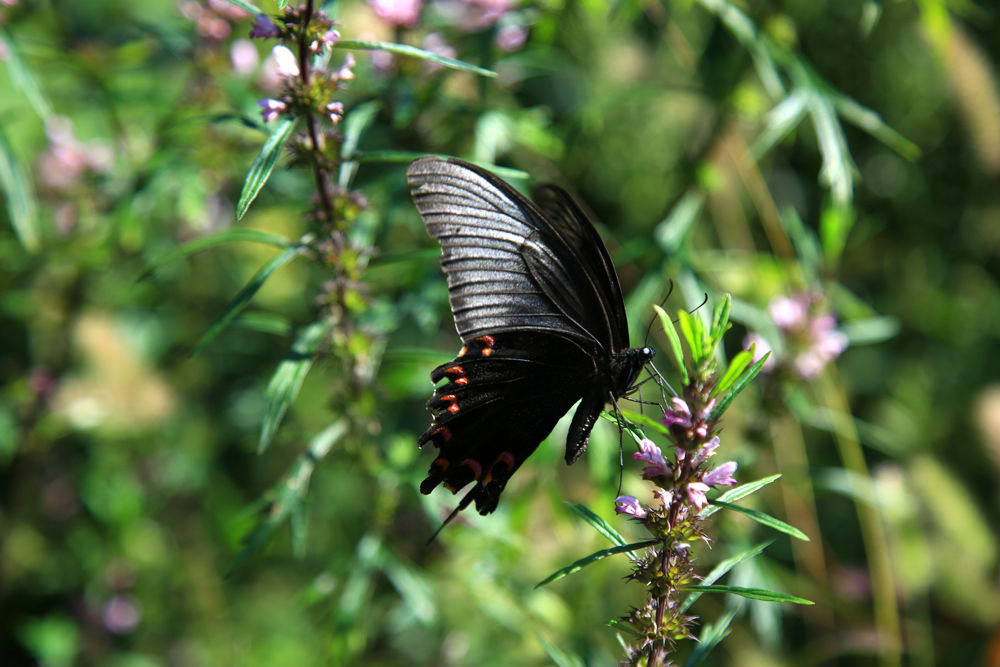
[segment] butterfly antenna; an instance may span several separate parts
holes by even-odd
[[[674,288],[674,283],[673,279],[669,279],[669,287],[666,295],[661,300],[658,305],[662,308],[671,295]],[[644,338],[644,346],[648,345],[648,342],[652,327],[655,321],[655,314],[649,321]]]
[[[426,542],[427,545],[433,542],[439,534],[452,520],[458,516],[460,512],[471,504],[475,497],[476,493],[481,487],[478,483],[464,496],[458,505],[448,516],[438,528],[434,532]]]
[[[701,309],[707,303],[709,299],[709,295],[705,291],[703,300],[698,306],[688,311],[691,314]]]

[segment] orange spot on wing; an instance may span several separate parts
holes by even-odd
[[[482,468],[480,464],[473,459],[469,458],[462,461],[459,465],[464,465],[468,467],[473,471],[474,475],[474,479],[478,480],[482,473]]]

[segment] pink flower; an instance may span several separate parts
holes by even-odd
[[[357,64],[352,53],[348,53],[345,57],[344,62],[334,75],[339,81],[348,81],[353,80],[355,76],[353,72],[353,67]]]
[[[706,493],[710,488],[707,484],[700,482],[690,482],[686,487],[687,496],[689,501],[696,506],[699,510],[708,503]]]
[[[639,519],[645,518],[648,514],[646,510],[642,507],[637,498],[630,496],[620,496],[615,499],[615,513],[629,515]]]
[[[323,34],[322,39],[323,43],[328,47],[334,46],[339,40],[341,36],[339,32],[335,29],[330,29]]]
[[[402,27],[413,27],[418,23],[421,4],[421,0],[368,0],[373,10],[378,17],[389,24]]]
[[[737,484],[737,480],[732,476],[737,468],[737,463],[733,461],[728,461],[715,468],[704,476],[702,481],[709,486],[733,486]]]
[[[324,108],[330,118],[332,123],[336,125],[340,121],[343,116],[344,110],[344,106],[342,102],[336,101],[331,101]]]
[[[254,24],[249,33],[249,38],[273,38],[279,36],[281,32],[277,25],[267,16],[263,14],[258,14]]]
[[[230,47],[230,57],[232,68],[237,74],[246,76],[255,70],[259,63],[259,55],[256,47],[248,39],[235,39]]]
[[[515,51],[523,45],[527,38],[527,30],[523,27],[515,25],[507,25],[500,28],[497,33],[495,39],[497,46],[503,50],[510,52]]]
[[[771,301],[768,310],[772,320],[780,329],[791,330],[805,327],[808,310],[808,301],[802,298],[779,297]]]
[[[276,119],[279,115],[287,109],[287,104],[283,101],[271,98],[267,98],[258,101],[257,103],[262,109],[261,113],[265,122],[269,122]]]
[[[283,45],[276,45],[272,50],[272,56],[277,66],[277,71],[279,75],[285,78],[293,78],[299,76],[300,72],[299,66],[296,58],[292,51]]]
[[[673,498],[673,491],[657,487],[653,489],[653,490],[654,499],[655,498],[660,501],[664,509],[669,507]]]
[[[720,440],[718,436],[715,436],[707,443],[700,448],[698,450],[692,458],[692,466],[698,466],[705,460],[715,455],[716,451],[720,445]]]
[[[669,474],[670,470],[666,462],[659,447],[649,439],[644,438],[640,443],[640,451],[633,454],[633,460],[640,461],[649,464],[643,470],[643,477],[646,479],[652,479],[660,476]]]
[[[672,397],[671,400],[675,408],[664,410],[664,423],[669,428],[678,425],[685,429],[692,425],[690,408],[684,400],[678,397]]]

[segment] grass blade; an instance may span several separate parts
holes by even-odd
[[[566,502],[566,505],[585,521],[593,527],[610,541],[619,546],[627,544],[627,541],[609,524],[601,517],[582,504],[575,504]]]
[[[5,135],[0,131],[0,189],[5,194],[8,216],[14,230],[21,244],[28,252],[33,254],[39,250],[41,236],[37,211],[37,201],[29,174],[21,166],[11,151]]]
[[[233,242],[253,242],[272,245],[279,248],[288,248],[293,245],[290,241],[278,235],[257,230],[237,228],[232,228],[215,235],[196,239],[165,253],[148,264],[138,280],[142,280],[146,278],[159,268],[180,258],[195,254],[215,246]]]

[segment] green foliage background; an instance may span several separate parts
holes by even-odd
[[[566,185],[595,209],[627,295],[635,344],[672,279],[671,311],[733,293],[732,353],[746,328],[764,326],[771,297],[822,284],[852,345],[818,380],[762,379],[727,412],[722,455],[740,461],[740,481],[782,472],[756,505],[795,524],[813,539],[803,548],[782,537],[729,581],[771,587],[817,601],[813,608],[752,602],[741,609],[729,636],[707,660],[714,664],[998,664],[1000,615],[997,528],[1000,523],[1000,104],[996,8],[957,0],[727,3],[722,0],[524,3],[508,19],[530,28],[525,46],[509,54],[495,47],[493,30],[461,31],[438,2],[425,8],[418,28],[390,30],[360,1],[333,6],[344,39],[380,38],[418,45],[436,29],[464,60],[499,72],[494,80],[398,57],[386,72],[358,51],[357,77],[343,94],[348,113],[372,113],[353,185],[369,204],[353,223],[352,239],[372,252],[353,317],[361,334],[352,348],[367,384],[356,389],[323,346],[268,449],[256,454],[268,382],[315,315],[324,274],[300,257],[277,269],[239,317],[194,357],[190,353],[251,277],[280,250],[234,237],[199,253],[160,262],[184,243],[241,228],[297,240],[313,190],[309,174],[283,161],[241,222],[233,214],[247,171],[268,134],[257,114],[261,74],[234,71],[229,52],[253,22],[212,8],[232,32],[212,35],[193,17],[193,2],[50,2],[0,6],[0,177],[5,205],[0,228],[0,652],[5,664],[609,665],[621,652],[607,622],[641,600],[624,560],[608,559],[542,590],[531,587],[558,568],[608,544],[561,503],[583,502],[632,538],[640,533],[612,512],[618,489],[618,433],[600,425],[584,462],[562,465],[561,426],[512,481],[495,516],[467,515],[430,546],[424,542],[455,500],[443,491],[424,498],[416,490],[431,458],[414,447],[427,422],[428,371],[458,349],[436,255],[406,192],[403,160],[376,151],[437,152],[502,164]],[[720,511],[712,550],[698,547],[705,568],[774,534]],[[81,169],[53,158],[54,117],[66,116],[92,164]],[[705,594],[693,610],[709,623],[737,602]],[[648,494],[627,456],[623,491]],[[261,552],[240,551],[251,534]]]

